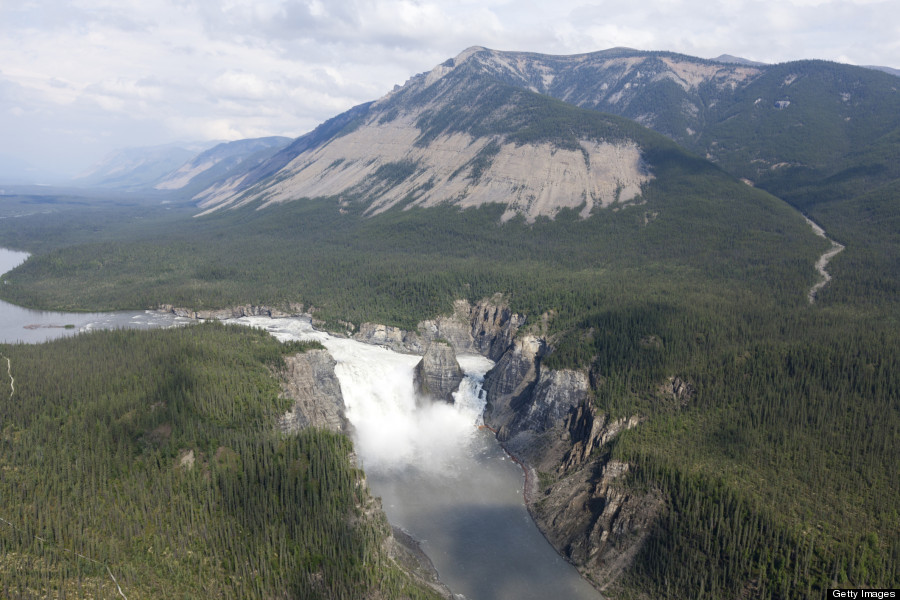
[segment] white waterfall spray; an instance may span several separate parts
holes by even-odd
[[[494,364],[482,356],[464,355],[457,358],[466,376],[454,396],[455,404],[417,401],[413,385],[413,369],[421,357],[399,353],[351,340],[333,337],[313,329],[308,319],[271,319],[260,317],[247,317],[236,321],[264,328],[281,340],[315,340],[324,344],[337,363],[335,371],[341,386],[348,420],[353,425],[356,450],[366,471],[385,471],[413,468],[452,476],[462,454],[468,451],[467,440],[475,436],[484,406],[480,385],[485,372]]]

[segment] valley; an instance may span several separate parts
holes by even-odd
[[[528,471],[528,509],[549,542],[605,597],[819,598],[827,588],[900,586],[900,520],[896,508],[900,421],[900,339],[896,300],[900,291],[898,91],[893,75],[822,61],[745,65],[623,49],[566,57],[496,51],[476,46],[300,137],[207,150],[149,183],[158,188],[93,202],[65,194],[7,193],[0,221],[0,242],[33,254],[0,279],[0,298],[37,309],[74,311],[166,309],[187,317],[231,317],[284,328],[290,320],[261,321],[265,315],[305,315],[319,330],[405,353],[409,369],[432,343],[486,358],[484,422]],[[398,569],[386,549],[390,531],[347,457],[354,446],[374,490],[385,473],[374,456],[398,440],[368,439],[357,421],[353,440],[292,417],[300,450],[265,437],[288,406],[270,375],[291,347],[225,326],[186,327],[205,341],[195,346],[186,332],[84,334],[46,346],[63,354],[78,345],[176,345],[158,360],[179,366],[175,374],[152,369],[159,390],[138,393],[134,406],[115,408],[122,380],[100,397],[116,458],[102,459],[129,476],[118,480],[127,490],[156,485],[184,503],[169,514],[135,493],[123,523],[157,546],[173,547],[134,515],[152,514],[155,528],[174,518],[180,539],[217,539],[249,530],[248,545],[230,544],[226,556],[183,542],[209,561],[190,568],[184,554],[158,557],[99,544],[94,520],[79,526],[105,556],[127,557],[116,573],[133,585],[144,566],[154,565],[153,593],[178,589],[218,597],[268,597],[273,585],[299,596],[328,582],[326,597],[430,597],[436,590]],[[33,421],[10,404],[2,429],[8,470],[25,485],[45,468],[29,447],[68,411],[94,419],[99,409],[77,406],[51,390],[28,392],[21,370],[45,368],[33,346],[11,344],[1,348],[16,366],[16,396],[54,398]],[[323,525],[334,546],[313,550],[312,535],[285,502],[287,492],[305,495],[327,483],[340,499],[315,495],[332,520]],[[43,586],[68,568],[16,538],[2,541],[24,560],[45,561],[22,586]],[[159,423],[146,406],[157,394],[191,425],[172,443],[152,437]],[[210,487],[201,473],[211,473],[225,502],[209,513],[189,508],[194,494]],[[181,481],[164,468],[190,446],[204,466]],[[214,380],[213,356],[240,366],[225,378],[239,393],[234,404]],[[20,509],[38,531],[66,528],[62,518]],[[342,477],[308,479],[319,457]],[[241,520],[244,504],[267,511],[268,523]],[[400,507],[383,506],[391,520],[411,516],[409,497]],[[76,479],[63,478],[58,489],[83,494]],[[466,444],[452,442],[437,453],[450,457]],[[253,432],[234,421],[250,414]],[[270,573],[249,584],[249,572]]]

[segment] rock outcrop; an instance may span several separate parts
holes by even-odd
[[[457,353],[481,354],[495,361],[499,360],[513,342],[519,329],[526,322],[526,317],[512,312],[500,294],[491,298],[482,300],[472,306],[467,300],[460,299],[454,302],[452,313],[420,322],[414,332],[395,327],[372,323],[363,323],[353,338],[365,343],[383,346],[398,352],[423,355],[430,342],[447,341]]]
[[[564,474],[580,467],[589,462],[594,452],[602,447],[621,432],[634,427],[640,423],[641,419],[635,415],[627,418],[611,419],[609,415],[602,414],[598,416],[589,402],[585,402],[570,414],[566,426],[572,441],[572,445],[558,468],[559,473]]]
[[[441,339],[447,341],[457,353],[477,353],[478,349],[474,343],[472,333],[471,314],[474,308],[465,300],[455,300],[453,307],[453,312],[449,315],[442,315],[432,319],[423,321],[418,324],[417,330],[422,338],[429,341]]]
[[[571,414],[586,402],[589,396],[588,378],[583,372],[569,370],[540,370],[536,363],[534,370],[534,379],[531,385],[526,383],[532,374],[527,371],[517,387],[523,390],[517,395],[515,389],[505,397],[509,402],[504,402],[504,395],[494,399],[490,390],[502,389],[504,382],[508,385],[515,382],[517,374],[524,374],[518,365],[505,378],[493,373],[488,395],[491,404],[485,421],[497,429],[499,440],[513,453],[541,471],[554,471],[571,447],[571,436],[567,426]],[[522,360],[522,354],[514,353],[509,364]],[[498,366],[505,365],[502,358]]]
[[[683,407],[687,405],[694,395],[696,390],[693,384],[679,376],[671,376],[660,386],[659,391],[662,398],[672,401]]]
[[[485,377],[483,388],[487,393],[488,403],[485,414],[486,423],[497,430],[501,441],[508,440],[511,436],[510,425],[515,421],[522,406],[530,400],[531,393],[538,377],[538,361],[546,351],[546,344],[535,336],[525,335],[516,339]]]
[[[545,340],[529,335],[516,338],[485,378],[484,388],[489,396],[484,421],[494,429],[503,446],[522,463],[526,473],[525,497],[535,521],[552,545],[601,590],[613,584],[632,562],[665,505],[661,493],[653,489],[634,492],[619,480],[629,469],[629,464],[611,459],[602,449],[618,434],[641,423],[638,416],[616,419],[597,413],[593,405],[591,387],[603,378],[598,374],[572,370],[543,369],[541,362],[548,349]]]
[[[414,332],[410,332],[397,327],[367,322],[360,325],[359,331],[352,337],[356,340],[368,344],[383,346],[396,352],[418,354],[423,354],[428,343]]]
[[[263,316],[277,318],[298,316],[304,313],[304,305],[291,303],[281,308],[265,306],[245,305],[222,309],[206,310],[197,310],[165,304],[158,306],[159,310],[179,316],[194,319],[210,320],[214,319],[221,320],[251,316]]]
[[[525,316],[512,312],[508,306],[498,295],[491,299],[482,301],[475,305],[470,311],[471,334],[473,341],[473,345],[478,352],[496,362],[511,347],[520,327],[525,323]]]
[[[282,386],[284,395],[294,401],[292,409],[280,418],[279,425],[282,430],[289,433],[311,426],[329,429],[337,432],[348,433],[349,423],[345,415],[343,398],[339,382],[334,371],[335,361],[327,351],[314,349],[285,358],[286,367]]]
[[[651,530],[654,523],[665,507],[662,495],[657,489],[635,492],[623,485],[620,480],[629,470],[629,464],[616,460],[596,460],[560,479],[537,495],[530,508],[536,522],[552,545],[571,562],[602,591],[608,589],[631,564]]]
[[[452,393],[456,391],[464,376],[463,372],[457,360],[452,347],[447,343],[435,341],[428,346],[421,361],[417,364],[414,370],[414,382],[415,388],[420,397],[454,403]]]

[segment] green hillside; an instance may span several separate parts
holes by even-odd
[[[358,485],[361,474],[350,462],[351,445],[347,437],[312,429],[290,437],[276,432],[275,417],[287,409],[275,376],[285,353],[303,351],[302,344],[282,345],[265,333],[244,328],[204,325],[171,330],[98,332],[38,345],[1,345],[0,352],[15,381],[0,407],[0,598],[117,598],[119,585],[128,598],[431,598],[413,585],[381,549],[389,530],[379,512],[372,512],[366,489]]]

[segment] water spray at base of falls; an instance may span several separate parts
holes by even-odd
[[[452,475],[481,423],[485,402],[481,386],[484,375],[493,364],[489,359],[475,355],[460,355],[458,360],[466,376],[455,394],[453,404],[416,398],[413,382],[413,369],[421,357],[397,353],[378,346],[367,345],[353,340],[334,337],[313,329],[308,319],[271,319],[264,317],[243,317],[236,322],[266,329],[280,340],[320,341],[337,362],[335,371],[341,386],[347,417],[353,427],[353,435],[357,454],[367,472],[409,469]]]

